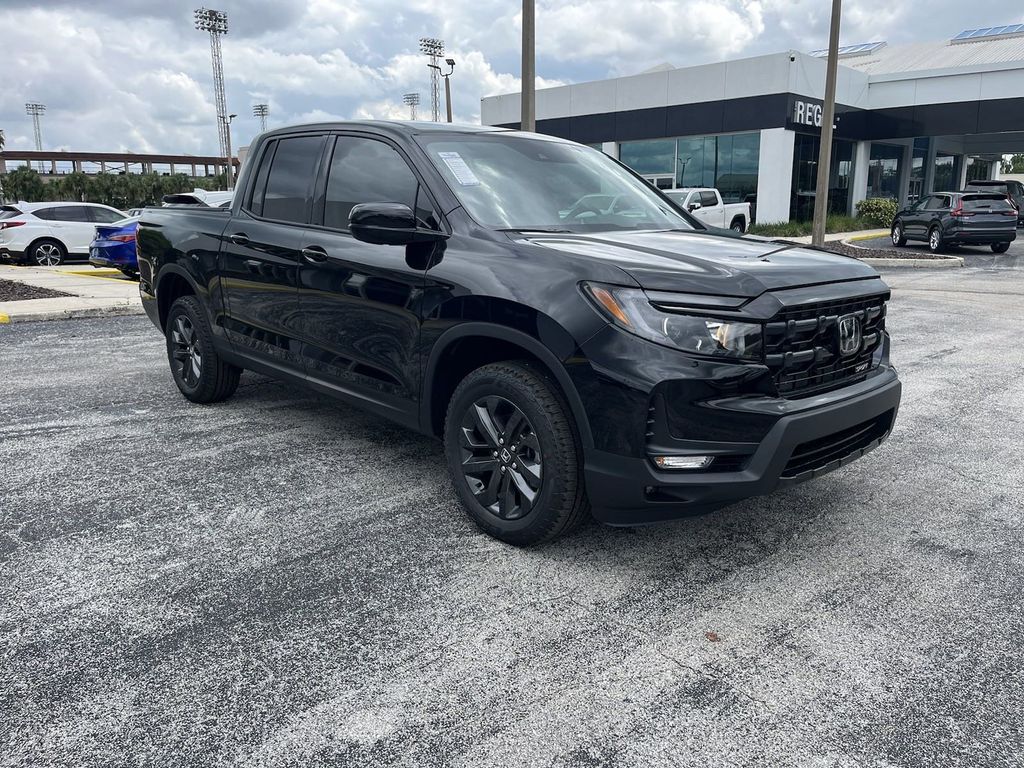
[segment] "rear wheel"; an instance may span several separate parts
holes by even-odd
[[[56,240],[46,239],[34,243],[30,250],[30,259],[40,266],[56,266],[62,263],[66,259],[67,253],[63,245]]]
[[[941,231],[938,226],[934,226],[929,230],[928,241],[928,248],[933,253],[940,253],[943,249],[943,244]]]
[[[745,228],[743,220],[740,218],[736,218],[731,224],[730,229],[741,234],[745,232]]]
[[[991,244],[991,250],[995,253],[999,254],[1004,253],[1009,249],[1010,243],[1008,242],[1000,242]]]
[[[526,360],[489,364],[470,373],[457,388],[449,404],[444,433],[447,462],[462,504],[475,523],[489,535],[515,545],[528,546],[550,541],[574,529],[587,515],[589,507],[584,488],[581,448],[571,413],[559,389],[544,372]]]
[[[169,311],[166,324],[166,341],[167,353],[173,377],[179,389],[186,398],[197,403],[211,403],[221,401],[231,396],[239,384],[241,369],[222,360],[214,348],[212,333],[205,311],[196,296],[183,296],[174,301]]]
[[[907,240],[902,222],[898,220],[894,222],[891,233],[891,239],[894,246],[899,247],[906,246]]]

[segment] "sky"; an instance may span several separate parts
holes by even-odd
[[[455,121],[478,123],[480,97],[519,90],[521,1],[510,0],[211,0],[210,6],[228,13],[229,34],[222,40],[228,111],[239,114],[232,127],[234,147],[247,144],[259,129],[251,105],[270,104],[270,126],[325,119],[409,117],[401,95],[412,91],[421,93],[420,117],[429,116],[430,86],[426,58],[417,52],[419,37],[440,37],[457,63],[452,80]],[[34,149],[31,120],[25,113],[25,102],[46,104],[42,128],[44,149],[217,154],[217,136],[208,35],[193,29],[193,10],[201,3],[176,0],[0,0],[0,17],[6,30],[0,76],[0,129],[5,131],[8,148]],[[827,46],[829,0],[537,0],[537,87],[636,73],[665,62],[681,66],[794,49],[808,51]],[[1019,21],[1011,3],[990,4],[983,14],[963,0],[932,0],[925,14],[920,3],[895,0],[845,0],[842,43],[874,41],[902,42],[947,39],[962,29]]]

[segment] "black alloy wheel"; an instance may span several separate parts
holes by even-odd
[[[173,325],[170,329],[171,360],[172,372],[190,387],[197,387],[202,373],[202,353],[198,343],[198,335],[189,317],[184,314],[179,314],[174,319]]]
[[[477,400],[465,413],[461,425],[462,471],[465,481],[476,499],[485,510],[503,520],[513,520],[525,517],[533,508],[543,487],[543,462],[540,444],[534,428],[521,409],[503,397],[489,396]]]
[[[997,254],[1001,254],[1007,252],[1010,246],[1010,242],[1000,242],[998,243],[994,243],[990,246],[992,251]]]

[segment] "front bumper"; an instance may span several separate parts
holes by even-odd
[[[778,419],[737,471],[670,472],[656,469],[649,458],[635,458],[597,450],[587,452],[584,475],[596,518],[611,525],[638,525],[705,513],[743,499],[772,492],[777,488],[814,478],[849,463],[876,447],[888,436],[896,417],[901,397],[901,385],[894,370],[890,369],[871,381],[871,388],[852,387],[858,394],[819,407],[800,410]],[[702,453],[722,452],[733,446],[702,443]]]

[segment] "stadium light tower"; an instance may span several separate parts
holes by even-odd
[[[33,123],[34,138],[36,151],[42,151],[41,120],[41,116],[46,110],[46,106],[39,103],[26,103],[26,113],[32,117]],[[40,173],[43,169],[43,164],[40,159]]]
[[[417,118],[417,107],[420,103],[420,93],[407,93],[403,95],[403,102],[410,107],[410,120],[415,121]]]
[[[269,104],[257,104],[253,106],[253,116],[258,118],[260,122],[260,129],[261,133],[267,131],[267,118],[269,114]]]
[[[432,118],[434,122],[440,122],[440,69],[437,60],[444,55],[444,41],[436,38],[420,38],[420,51],[429,58],[428,66],[431,72],[431,96]]]
[[[227,159],[227,187],[232,189],[232,167],[230,153],[223,64],[221,48],[221,36],[227,34],[228,30],[227,14],[213,9],[201,8],[194,12],[196,30],[209,32],[210,42],[219,141],[220,145],[220,156]]]

